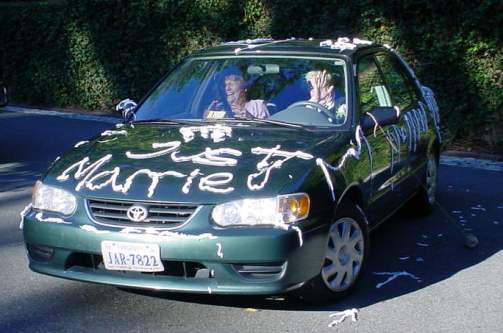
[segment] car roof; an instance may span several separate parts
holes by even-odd
[[[214,56],[237,55],[278,54],[322,56],[328,56],[341,55],[351,57],[357,52],[363,49],[373,47],[380,47],[381,45],[375,44],[369,41],[362,40],[355,38],[351,40],[348,38],[326,39],[301,39],[293,38],[276,40],[268,38],[260,38],[256,39],[251,39],[227,42],[223,43],[218,46],[200,50],[193,56]]]

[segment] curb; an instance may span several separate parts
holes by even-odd
[[[120,123],[122,119],[118,118],[105,116],[97,116],[72,113],[39,109],[26,108],[14,106],[4,106],[1,110],[12,112],[19,112],[27,114],[43,115],[48,116],[53,116],[90,121],[94,121],[105,122],[113,124]],[[448,166],[462,167],[503,172],[503,162],[494,161],[485,159],[480,159],[469,157],[462,157],[452,156],[450,152],[449,155],[442,154],[440,158],[440,164]]]
[[[440,158],[440,163],[441,165],[479,169],[503,172],[503,162],[492,161],[492,160],[479,159],[468,157],[463,157],[447,156],[442,154]]]

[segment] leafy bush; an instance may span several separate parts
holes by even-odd
[[[34,1],[0,2],[0,80],[9,86],[13,101],[38,105],[108,110],[123,97],[141,98],[154,83],[186,56],[197,49],[214,45],[226,40],[270,36],[275,38],[296,37],[335,38],[339,36],[359,37],[389,44],[399,51],[413,66],[422,82],[432,88],[437,94],[447,138],[479,139],[494,148],[503,147],[503,124],[502,103],[503,99],[502,36],[503,4],[498,0],[441,2],[430,0],[381,1],[359,0],[320,1],[304,0],[148,0],[140,1],[101,0],[59,1]]]

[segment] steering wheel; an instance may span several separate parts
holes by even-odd
[[[302,107],[315,110],[324,115],[328,118],[333,119],[334,115],[325,107],[318,103],[310,101],[304,100],[306,101],[299,101],[295,102],[287,107],[287,109],[289,109],[297,107]]]

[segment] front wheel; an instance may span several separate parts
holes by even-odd
[[[351,292],[355,286],[362,272],[365,265],[369,250],[368,232],[364,213],[357,205],[351,204],[341,209],[329,229],[323,260],[319,275],[311,280],[304,286],[300,292],[300,297],[308,301],[316,302],[332,300],[342,298]]]

